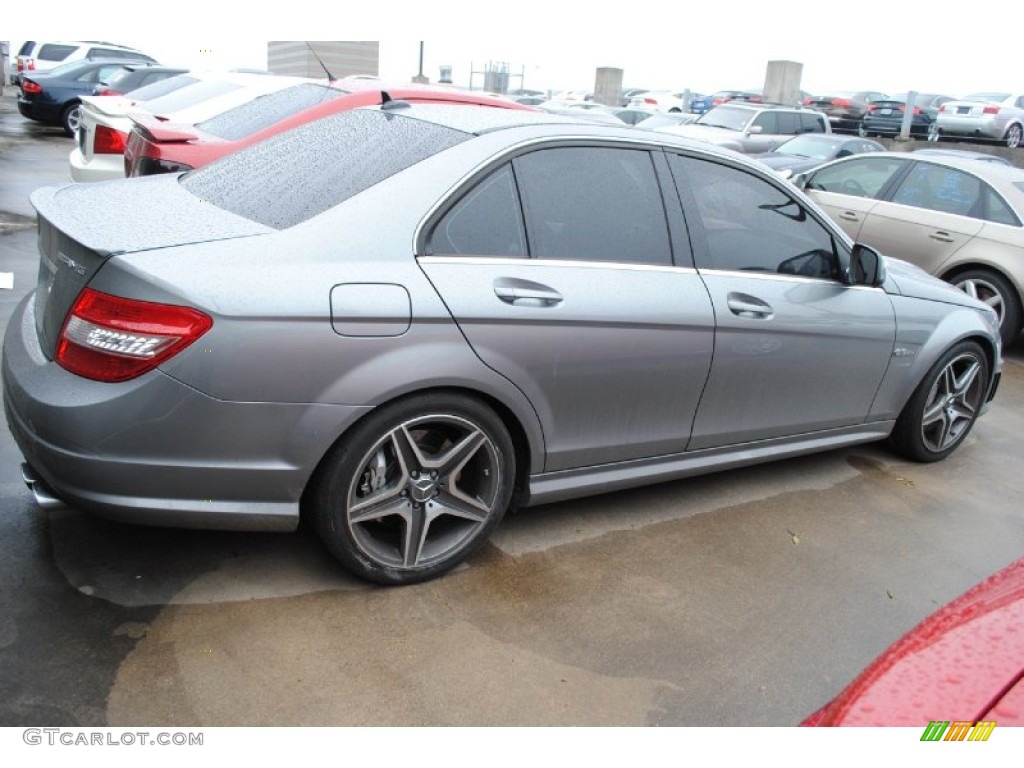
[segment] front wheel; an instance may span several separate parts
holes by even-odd
[[[976,420],[986,396],[989,379],[989,367],[987,357],[979,345],[972,341],[963,341],[950,348],[929,371],[910,398],[899,417],[890,439],[891,445],[902,455],[919,462],[934,462],[945,458],[963,442]]]
[[[515,453],[507,429],[494,412],[475,399],[455,394],[418,395],[384,407],[353,429],[328,457],[316,480],[311,499],[315,526],[326,547],[346,568],[359,577],[382,584],[407,584],[428,580],[457,566],[483,544],[498,524],[510,502],[515,476]]]
[[[928,126],[927,139],[930,142],[939,142],[941,135],[938,126],[934,123]]]

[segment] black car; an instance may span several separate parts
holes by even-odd
[[[93,95],[123,95],[149,84],[157,82],[176,75],[188,73],[189,69],[160,66],[153,66],[142,64],[126,64],[99,82],[92,91]]]
[[[25,117],[49,125],[61,126],[67,135],[72,136],[76,132],[80,119],[81,96],[90,95],[97,84],[128,64],[139,65],[137,60],[88,60],[73,62],[56,67],[48,73],[31,76],[23,76],[18,97],[19,112]]]
[[[907,106],[908,94],[902,93],[888,98],[871,102],[868,106],[860,125],[859,132],[861,136],[877,135],[882,136],[895,136],[900,133],[903,119]],[[936,117],[942,104],[953,100],[951,96],[923,93],[915,96],[913,103],[912,120],[910,130],[911,136],[930,137],[933,133],[937,138],[936,125]]]
[[[841,91],[821,95],[804,102],[807,106],[820,111],[827,115],[834,132],[857,132],[870,102],[881,100],[887,98],[884,93],[876,91]]]
[[[754,156],[758,161],[768,166],[781,175],[788,177],[814,168],[832,160],[862,153],[884,151],[886,147],[874,141],[858,137],[850,137],[837,134],[804,134],[793,138],[778,147],[774,151]]]

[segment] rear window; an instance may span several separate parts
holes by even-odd
[[[197,124],[198,128],[214,136],[230,141],[236,141],[247,137],[301,111],[347,94],[345,90],[309,83],[290,87],[274,93],[268,94]]]
[[[71,45],[45,44],[40,49],[35,58],[50,61],[64,61],[70,54],[76,50],[76,46]]]
[[[361,109],[343,112],[299,127],[227,156],[212,164],[184,175],[180,182],[188,192],[221,208],[256,222],[278,229],[291,227],[323,212],[420,161],[469,139],[472,135],[445,126],[376,110]]]
[[[130,92],[131,98],[140,103],[154,100],[180,89],[199,82],[197,78],[184,75],[177,75],[136,89]]]
[[[239,89],[242,85],[225,81],[209,80],[201,80],[190,86],[176,90],[167,95],[147,101],[147,109],[155,115],[165,115],[189,108],[195,105]]]

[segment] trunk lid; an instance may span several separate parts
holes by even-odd
[[[186,244],[267,234],[275,230],[218,208],[209,201],[200,200],[180,187],[177,176],[155,176],[136,180],[42,188],[31,195],[31,201],[38,213],[38,243],[40,263],[35,299],[35,325],[43,351],[51,360],[66,316],[78,295],[108,259],[117,255]]]

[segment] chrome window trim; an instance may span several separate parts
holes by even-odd
[[[643,264],[634,262],[620,262],[599,260],[550,259],[473,256],[445,255],[417,256],[418,263],[431,264],[461,264],[519,266],[544,266],[623,270],[691,274],[700,274],[695,268],[670,265]]]

